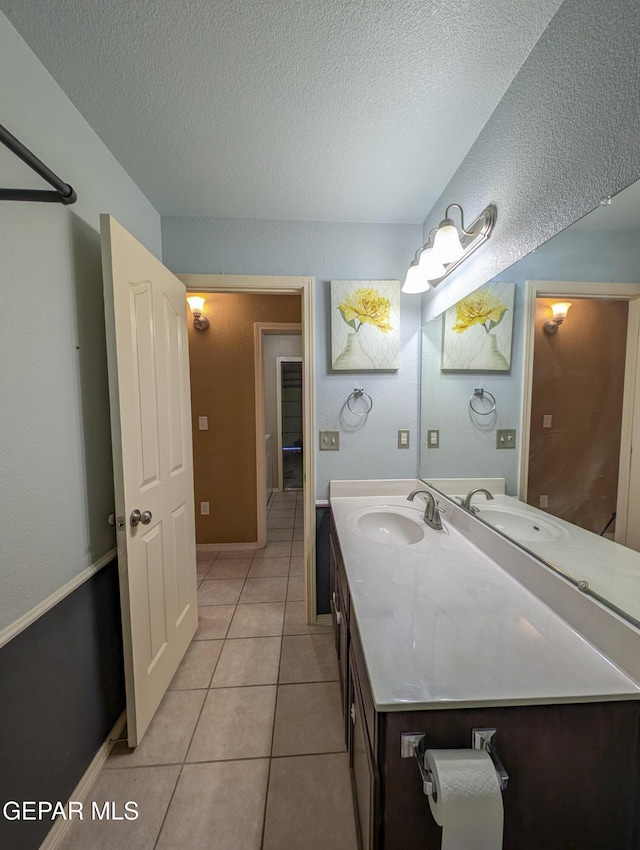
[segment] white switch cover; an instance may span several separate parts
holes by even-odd
[[[540,495],[539,500],[539,507],[542,508],[547,508],[548,506],[548,495]]]
[[[204,516],[205,515],[209,515],[210,512],[209,507],[209,502],[207,501],[204,501],[200,502],[200,514]]]
[[[552,415],[550,414],[546,414],[548,415],[543,415],[543,428],[551,428],[552,426]]]
[[[206,416],[199,416],[198,418],[198,422],[199,430],[208,430],[208,417]]]
[[[398,448],[403,449],[408,449],[410,444],[410,430],[398,430]]]

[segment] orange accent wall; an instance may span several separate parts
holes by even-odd
[[[539,508],[540,494],[548,495],[548,511],[554,515],[599,534],[616,509],[628,311],[628,302],[614,300],[538,298],[536,304],[532,407],[530,430],[529,474],[527,502]],[[550,303],[568,299],[572,304],[565,320],[554,336],[545,332],[542,325],[551,318]],[[552,428],[542,428],[544,414],[552,414]]]
[[[254,323],[271,322],[301,323],[301,299],[299,295],[269,295],[242,293],[204,293],[194,293],[206,298],[204,313],[210,321],[210,327],[204,331],[195,330],[188,306],[189,348],[190,358],[197,544],[254,542],[257,538],[256,500]],[[210,516],[200,516],[200,501],[210,501]],[[199,431],[198,416],[208,416],[208,431]]]

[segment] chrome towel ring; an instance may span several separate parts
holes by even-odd
[[[347,407],[355,416],[367,416],[373,406],[373,401],[370,395],[361,388],[354,388],[353,392],[349,396],[347,400]],[[367,409],[363,412],[359,412],[353,409],[351,402],[352,399],[356,400],[364,397],[365,403],[369,403]]]
[[[489,415],[496,410],[496,400],[493,394],[481,388],[475,388],[469,400],[469,406],[473,412],[479,415]],[[483,400],[486,396],[491,404],[491,408],[489,410],[483,411],[476,408],[473,403],[476,398]]]

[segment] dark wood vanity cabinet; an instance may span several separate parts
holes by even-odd
[[[426,733],[428,748],[469,748],[473,727],[496,727],[498,753],[511,778],[504,794],[504,850],[640,850],[640,707],[635,701],[379,712],[375,708],[356,619],[352,607],[336,530],[331,530],[332,607],[344,702],[345,724],[360,845],[361,850],[441,850],[442,832],[431,815],[428,798],[424,796],[417,766],[412,759],[400,758],[400,737],[403,732]]]

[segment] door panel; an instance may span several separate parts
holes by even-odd
[[[194,507],[185,286],[111,217],[102,215],[103,263],[113,449],[118,551],[123,627],[129,746],[139,744],[196,630],[197,620]],[[131,524],[132,511],[148,512],[139,524]]]

